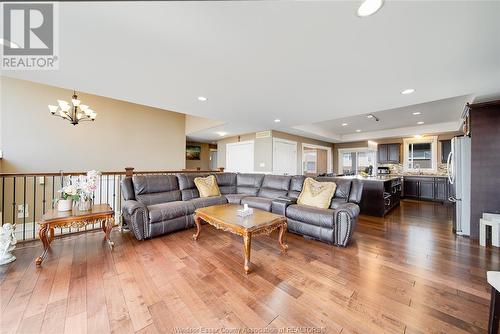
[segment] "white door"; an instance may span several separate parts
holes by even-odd
[[[277,138],[273,138],[273,174],[282,175],[297,175],[297,143],[292,141],[285,140]]]
[[[246,141],[242,142],[226,144],[226,171],[231,172],[239,172],[250,173],[254,171],[254,141]]]

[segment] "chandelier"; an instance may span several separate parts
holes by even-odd
[[[48,105],[51,114],[54,116],[60,117],[69,121],[71,124],[76,125],[82,121],[93,121],[96,119],[97,113],[91,109],[89,106],[81,104],[81,101],[78,99],[75,90],[71,100],[71,105],[67,102],[63,100],[57,100],[58,105]]]

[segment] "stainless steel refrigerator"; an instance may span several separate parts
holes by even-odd
[[[471,194],[471,138],[466,136],[461,136],[452,138],[451,143],[451,151],[448,156],[447,163],[448,179],[452,190],[448,201],[455,202],[454,229],[458,235],[470,236],[470,216]]]

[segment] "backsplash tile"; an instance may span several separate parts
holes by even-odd
[[[389,167],[390,171],[391,174],[398,175],[415,175],[418,173],[412,173],[406,172],[405,173],[403,164],[382,164],[378,166],[385,167]],[[437,172],[428,172],[424,170],[423,170],[421,174],[425,175],[429,175],[446,176],[447,174],[447,165],[444,163],[438,163],[437,170]]]

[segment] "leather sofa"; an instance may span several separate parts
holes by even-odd
[[[122,210],[123,222],[131,229],[138,240],[142,240],[172,232],[194,227],[194,211],[199,208],[226,203],[247,204],[251,207],[273,212],[287,217],[289,231],[305,237],[340,246],[346,246],[349,242],[356,225],[360,210],[358,205],[361,199],[363,185],[360,181],[342,178],[318,177],[317,181],[333,181],[338,185],[329,209],[323,209],[302,205],[296,203],[304,182],[305,176],[286,176],[262,174],[236,173],[214,173],[222,196],[200,198],[194,182],[195,177],[210,175],[208,174],[185,173],[174,175],[136,175],[122,179],[122,194],[125,200]]]

